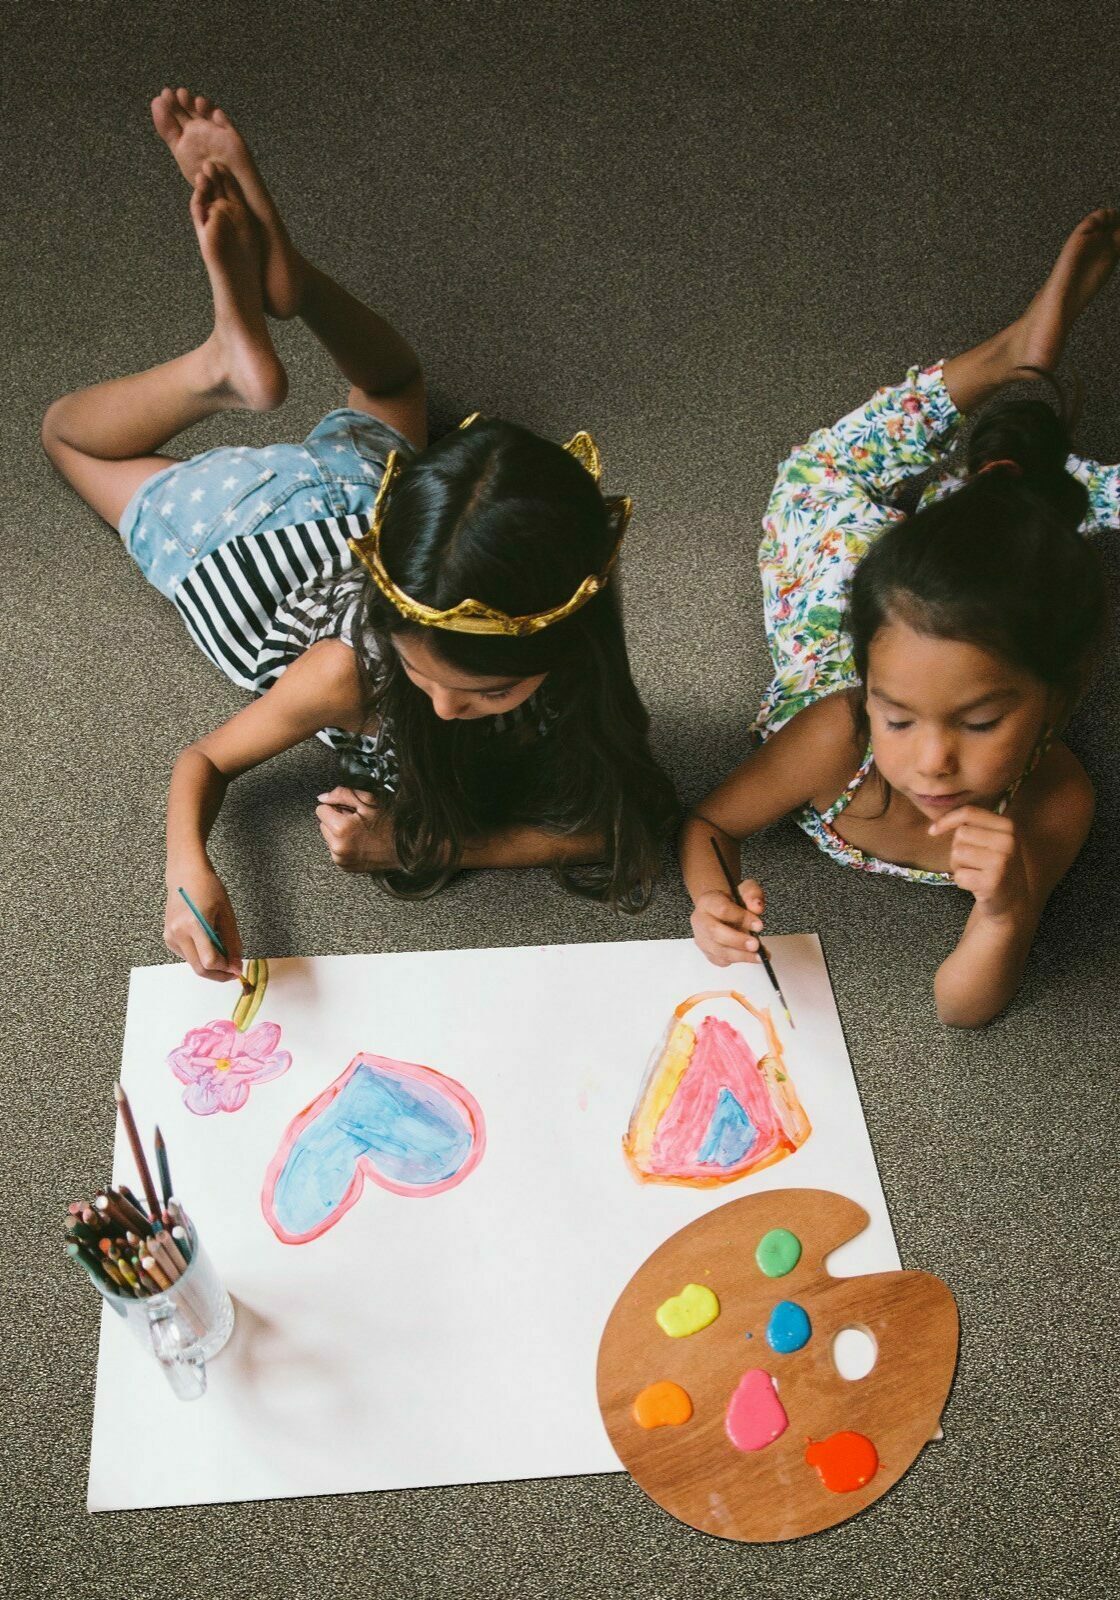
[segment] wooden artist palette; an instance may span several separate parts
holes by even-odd
[[[599,1405],[612,1443],[626,1469],[657,1504],[692,1527],[730,1539],[759,1542],[799,1537],[840,1523],[877,1500],[906,1472],[937,1428],[956,1365],[959,1327],[954,1297],[941,1279],[917,1270],[838,1278],[825,1271],[824,1258],[867,1226],[866,1210],[846,1197],[824,1190],[782,1189],[739,1198],[703,1216],[668,1239],[643,1264],[620,1295],[601,1338],[597,1377]],[[874,1366],[862,1379],[843,1378],[834,1363],[833,1338],[848,1327],[870,1335],[877,1352]],[[782,1354],[767,1340],[773,1309],[786,1301],[807,1315],[811,1331],[802,1346]],[[767,1276],[755,1258],[760,1241],[777,1230],[793,1235],[802,1247],[796,1264],[779,1276]],[[793,1311],[770,1330],[780,1345],[805,1333]],[[666,1333],[656,1317],[660,1307],[669,1327],[699,1325],[711,1312],[715,1294],[719,1314],[693,1332]],[[788,1237],[768,1241],[793,1253]]]

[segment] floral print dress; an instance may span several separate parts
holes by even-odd
[[[883,529],[906,515],[896,502],[908,480],[943,465],[963,421],[944,385],[941,362],[927,368],[912,367],[902,383],[879,389],[867,403],[831,426],[818,430],[783,462],[765,515],[759,555],[765,627],[775,671],[751,731],[763,741],[809,704],[859,683],[843,621],[853,571]],[[795,820],[832,859],[861,869],[933,884],[952,883],[950,874],[924,871],[873,858],[842,839],[832,825],[854,796],[873,764],[870,750],[847,789],[823,814],[810,805],[793,814]],[[1070,455],[1066,467],[1088,490],[1091,505],[1081,531],[1120,527],[1120,466],[1106,466]],[[960,487],[963,479],[944,470],[921,494],[921,506]]]

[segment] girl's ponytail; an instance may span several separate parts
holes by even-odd
[[[1076,530],[1087,515],[1089,501],[1086,489],[1065,470],[1070,450],[1069,424],[1064,413],[1064,398],[1057,390],[1063,409],[1061,414],[1043,400],[1007,399],[996,401],[981,413],[973,428],[967,448],[967,470],[971,477],[990,467],[994,474],[1006,469],[1010,475],[1020,476],[1023,487],[1041,496],[1061,521]],[[1019,474],[1014,473],[1008,462],[1019,468]]]

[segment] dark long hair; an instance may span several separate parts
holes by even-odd
[[[646,906],[678,808],[672,785],[650,752],[647,714],[631,677],[615,574],[605,588],[570,617],[525,637],[470,634],[410,625],[370,580],[363,583],[355,621],[356,653],[370,722],[390,729],[399,771],[395,791],[385,796],[401,865],[409,875],[429,875],[457,864],[469,839],[505,823],[532,824],[560,835],[595,830],[605,838],[607,860],[593,866],[556,870],[565,887],[632,912]],[[618,533],[593,476],[565,449],[508,422],[484,418],[441,439],[408,463],[391,491],[382,523],[381,554],[393,582],[413,600],[441,610],[472,597],[514,616],[540,612],[566,603],[585,578],[607,567]],[[538,694],[546,736],[488,735],[484,719],[443,721],[403,670],[391,637],[413,629],[449,666],[477,676],[547,677]]]
[[[864,747],[870,734],[865,702],[869,651],[876,632],[896,617],[924,634],[977,644],[1025,670],[1058,694],[1065,719],[1085,687],[1104,641],[1107,617],[1103,573],[1096,549],[1078,530],[1088,508],[1087,490],[1065,470],[1070,444],[1066,421],[1040,400],[1004,399],[984,410],[972,430],[966,457],[969,479],[963,486],[884,531],[860,564],[853,578],[846,623],[862,689],[854,704],[858,739]]]

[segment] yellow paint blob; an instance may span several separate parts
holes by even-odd
[[[651,1429],[666,1425],[677,1426],[687,1422],[693,1415],[692,1402],[687,1392],[673,1381],[659,1381],[645,1388],[636,1398],[633,1407],[633,1417],[640,1427]]]
[[[716,1294],[707,1286],[691,1283],[686,1286],[679,1295],[669,1298],[658,1307],[655,1316],[657,1323],[669,1337],[678,1338],[691,1335],[710,1325],[720,1315],[720,1306]]]

